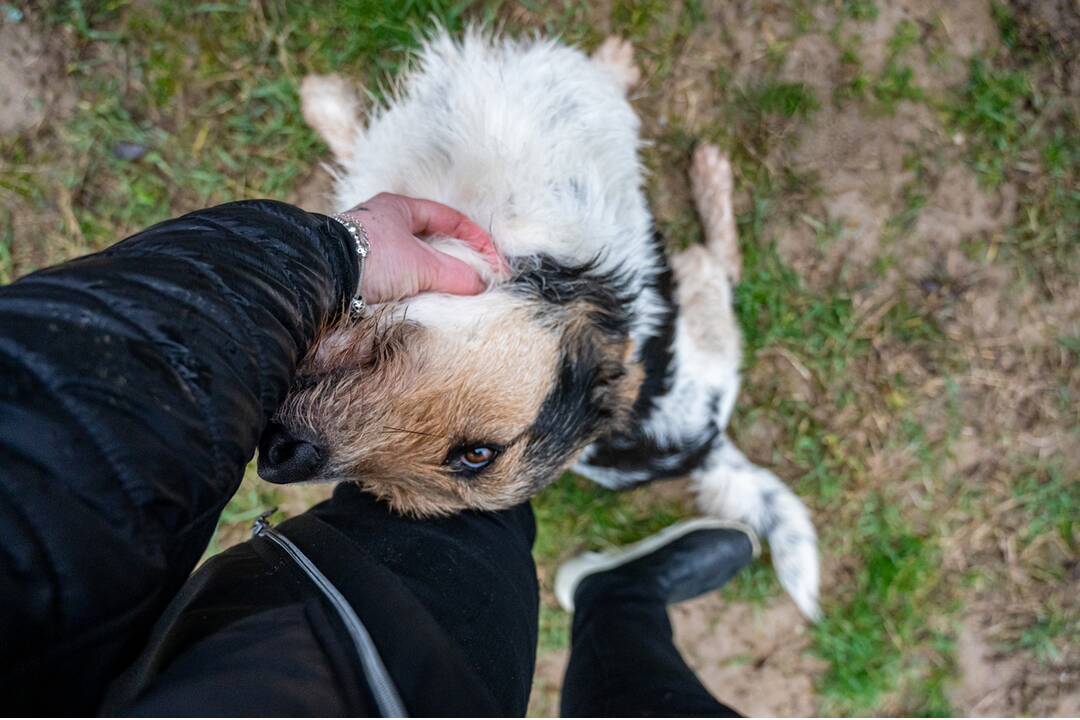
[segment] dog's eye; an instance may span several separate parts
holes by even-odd
[[[499,454],[500,448],[496,446],[476,444],[465,444],[450,451],[445,464],[457,472],[468,475],[474,475],[489,467]]]
[[[471,468],[478,469],[487,465],[494,459],[496,453],[494,449],[484,446],[478,446],[465,451],[462,455],[462,460],[465,465]]]

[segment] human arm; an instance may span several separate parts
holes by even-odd
[[[349,235],[336,221],[279,203],[256,201],[219,206],[160,224],[99,253],[32,274],[0,290],[0,637],[0,685],[29,708],[60,707],[72,712],[91,713],[106,683],[133,656],[149,627],[203,554],[222,508],[235,491],[265,423],[285,395],[296,365],[320,328],[345,309],[357,286],[357,258]]]

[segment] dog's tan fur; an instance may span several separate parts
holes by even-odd
[[[628,340],[606,341],[594,328],[587,303],[578,302],[545,318],[537,318],[531,308],[509,304],[481,326],[467,332],[421,327],[394,315],[394,308],[384,308],[374,316],[328,329],[300,369],[298,384],[279,413],[278,421],[314,432],[336,451],[321,480],[353,480],[401,512],[419,516],[443,515],[466,508],[499,509],[525,500],[573,459],[573,455],[550,458],[549,464],[524,459],[532,425],[557,376],[557,362],[565,353],[600,352],[602,371],[594,391],[616,422],[626,417],[640,386],[641,368],[625,368],[632,351]],[[490,468],[473,479],[457,476],[443,464],[449,450],[466,443],[499,445],[504,448]],[[582,437],[575,454],[595,437]]]

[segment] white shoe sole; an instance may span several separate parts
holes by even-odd
[[[567,561],[559,567],[555,580],[555,595],[562,608],[568,612],[574,611],[574,594],[581,581],[589,575],[608,570],[640,558],[689,533],[705,529],[730,529],[740,531],[747,535],[752,545],[754,558],[759,557],[761,549],[758,537],[750,527],[739,522],[714,518],[695,518],[671,525],[659,532],[627,546],[604,552],[586,552]]]

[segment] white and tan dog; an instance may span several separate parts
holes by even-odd
[[[345,82],[336,77],[308,77],[302,88],[303,115],[329,144],[337,161],[335,194],[338,208],[383,191],[436,200],[460,209],[487,227],[512,271],[496,278],[487,263],[457,240],[435,240],[439,248],[472,264],[490,280],[490,289],[474,298],[431,294],[379,308],[365,320],[347,320],[328,330],[304,363],[298,381],[260,451],[260,467],[268,470],[275,444],[302,442],[317,445],[320,462],[299,475],[276,481],[355,481],[403,512],[431,516],[467,508],[500,509],[536,494],[568,466],[605,487],[619,489],[662,478],[690,475],[702,510],[709,515],[743,522],[768,538],[779,579],[806,615],[817,616],[818,563],[815,531],[803,503],[772,473],[749,462],[724,434],[738,393],[741,337],[732,309],[732,288],[741,270],[731,203],[732,179],[728,162],[712,145],[697,148],[691,178],[707,241],[667,260],[644,197],[638,121],[625,95],[638,76],[629,44],[612,38],[590,59],[577,50],[544,40],[505,41],[472,31],[459,40],[441,34],[426,43],[389,104],[369,110],[367,125],[360,122],[360,104]]]

